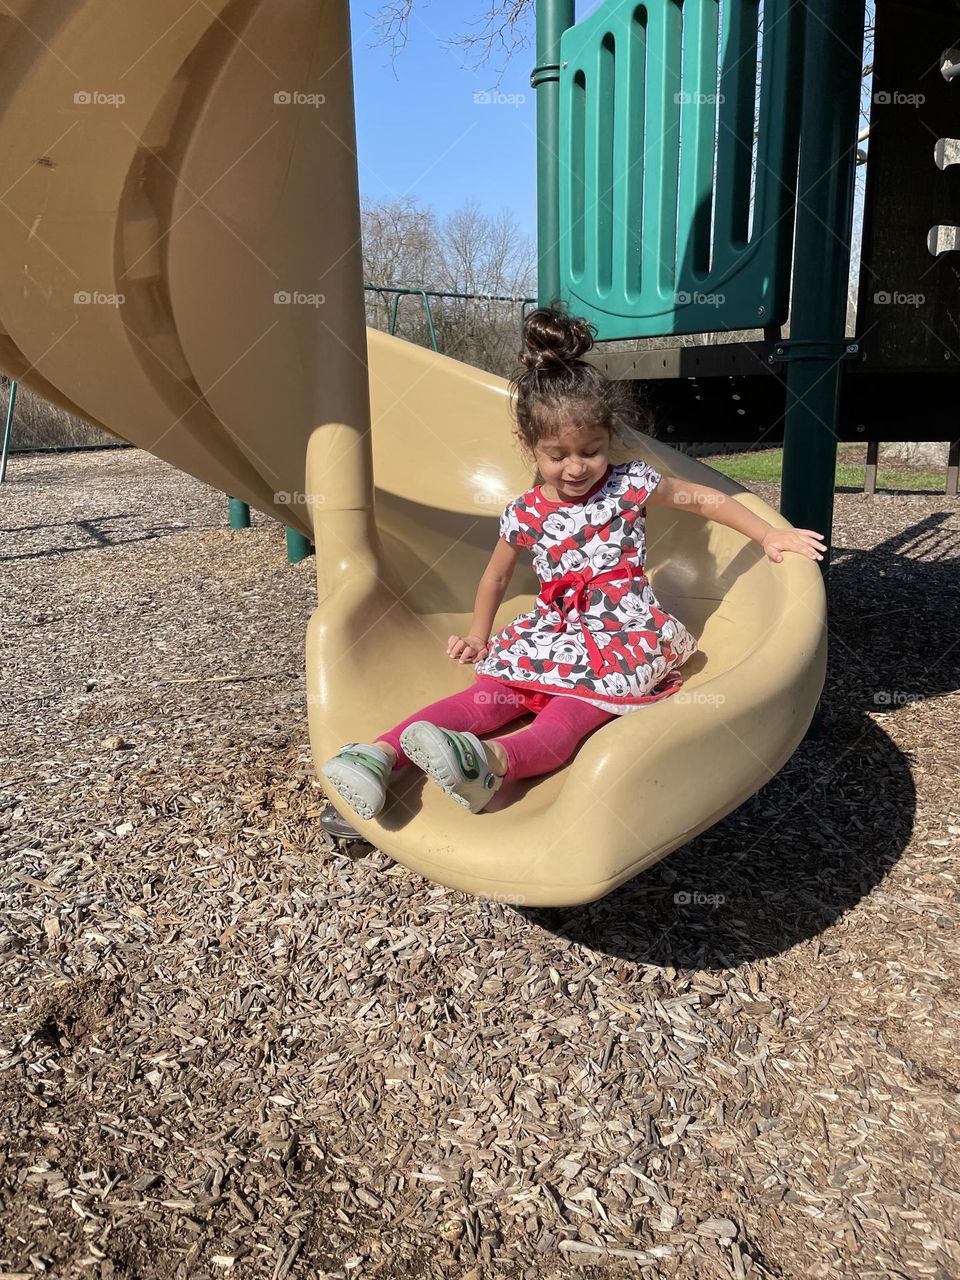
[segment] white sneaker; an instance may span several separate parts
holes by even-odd
[[[343,747],[321,767],[320,773],[346,803],[363,819],[369,819],[377,815],[385,803],[388,778],[392,767],[387,755],[379,748],[369,744],[351,743]]]
[[[483,809],[503,783],[503,777],[493,772],[491,759],[483,742],[472,733],[446,730],[424,720],[408,725],[400,734],[401,745],[406,755],[423,770],[456,802],[475,813]]]

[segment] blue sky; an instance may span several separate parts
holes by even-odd
[[[533,237],[536,224],[536,192],[535,103],[528,76],[535,60],[530,18],[530,44],[505,62],[495,60],[481,71],[472,70],[460,51],[444,50],[443,41],[468,32],[485,6],[477,0],[418,0],[410,22],[408,42],[392,61],[390,44],[375,46],[372,16],[378,8],[378,0],[350,0],[361,195],[374,201],[412,195],[424,206],[432,206],[441,217],[473,199],[490,215],[510,208],[521,230]],[[495,101],[474,102],[474,94],[493,94]]]
[[[377,45],[373,19],[382,0],[350,0],[361,197],[376,201],[410,195],[442,217],[474,199],[488,215],[511,209],[522,232],[536,238],[536,195],[535,101],[528,79],[535,60],[532,7],[527,20],[528,43],[507,59],[502,53],[478,72],[460,50],[443,49],[443,42],[470,32],[487,6],[484,0],[415,0],[407,44],[392,58],[390,44]],[[579,21],[595,10],[602,0],[580,0],[576,7]],[[494,101],[476,102],[474,94],[493,94]]]

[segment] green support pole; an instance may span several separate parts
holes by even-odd
[[[231,529],[245,529],[250,527],[250,510],[248,504],[233,497],[229,497],[229,525]]]
[[[852,353],[845,342],[845,330],[865,17],[863,0],[821,0],[814,15],[807,3],[794,265],[794,284],[790,316],[790,339],[780,345],[787,363],[783,461],[780,511],[793,525],[821,532],[829,547],[819,565],[826,584],[829,572],[837,453],[841,365]],[[805,738],[819,738],[824,725],[819,702]]]
[[[521,314],[520,327],[522,334],[523,322],[527,313],[527,308],[537,306],[539,301],[535,298],[523,298],[507,295],[475,294],[456,291],[441,291],[402,287],[382,286],[366,284],[364,290],[394,297],[393,303],[388,303],[388,332],[394,336],[396,331],[399,304],[402,296],[413,294],[419,295],[424,303],[432,349],[439,352],[439,346],[430,298],[449,298],[467,300],[479,299],[490,302],[508,302],[521,304]]]
[[[819,564],[825,579],[829,569],[838,436],[839,398],[842,361],[853,353],[844,343],[865,21],[864,0],[822,0],[817,4],[807,3],[793,292],[789,339],[781,343],[787,368],[781,501],[780,511],[793,525],[822,532],[829,549]]]
[[[10,379],[8,402],[0,461],[0,484],[5,480],[9,453],[17,394],[17,382]]]
[[[419,289],[399,289],[394,291],[396,295],[394,299],[389,327],[389,333],[395,336],[397,324],[399,304],[403,296],[410,294],[416,294],[421,297],[424,306],[432,348],[435,352],[439,352],[439,346],[433,318],[432,310],[427,291]]]
[[[287,559],[290,564],[298,563],[309,556],[314,550],[313,542],[297,530],[287,526],[286,532]]]
[[[287,526],[285,532],[288,564],[298,563],[314,552],[314,546],[310,539],[294,528]],[[250,514],[249,505],[231,496],[229,502],[230,525],[231,529],[244,529],[250,527]]]
[[[536,16],[536,66],[531,75],[531,84],[537,96],[538,305],[547,305],[560,298],[559,140],[560,42],[563,31],[575,23],[575,0],[538,0]]]

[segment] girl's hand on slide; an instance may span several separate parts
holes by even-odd
[[[451,635],[448,640],[447,653],[450,658],[461,663],[468,662],[476,663],[486,658],[488,651],[487,643],[479,637],[472,636],[462,637],[455,635]]]
[[[778,563],[782,561],[784,552],[791,552],[803,555],[821,561],[827,548],[822,534],[806,529],[772,529],[763,539],[762,546],[769,558]]]

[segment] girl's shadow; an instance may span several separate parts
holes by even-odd
[[[960,540],[944,528],[947,513],[936,513],[870,551],[836,550],[830,572],[830,623],[827,676],[818,735],[805,740],[783,770],[756,795],[715,826],[605,898],[578,908],[518,908],[529,920],[593,948],[635,961],[689,968],[725,968],[775,954],[822,932],[877,887],[911,841],[917,796],[909,757],[882,727],[885,716],[900,720],[898,735],[913,741],[909,706],[954,692],[960,685],[960,588],[957,574]],[[924,718],[927,733],[932,714],[952,715],[947,701]],[[931,557],[918,561],[902,554],[908,545]]]

